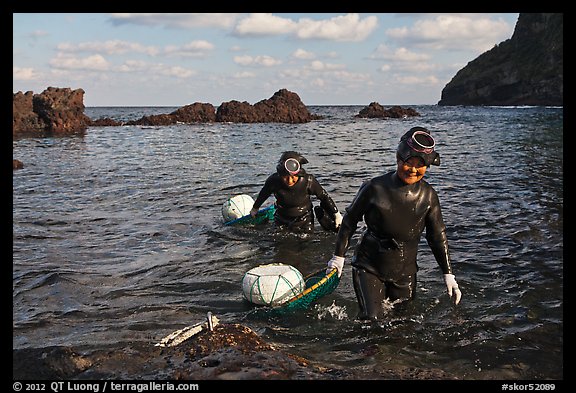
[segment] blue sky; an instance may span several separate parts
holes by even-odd
[[[298,94],[305,105],[367,105],[372,102],[388,105],[438,104],[443,88],[461,68],[484,52],[512,36],[519,13],[434,14],[408,13],[252,13],[193,14],[13,13],[13,91],[41,92],[50,86],[85,89],[84,102],[86,106],[182,106],[196,102],[210,103],[216,106],[231,100],[246,101],[252,104],[271,97],[276,91],[285,88]]]

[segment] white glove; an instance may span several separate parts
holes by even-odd
[[[453,294],[453,292],[455,296],[454,301],[456,305],[460,302],[461,296],[461,292],[455,279],[455,278],[454,274],[444,274],[444,277],[447,288],[448,293],[451,298]]]
[[[254,208],[253,207],[250,211],[250,215],[253,217],[255,217],[257,214],[258,213],[258,209]]]
[[[334,221],[335,219],[335,226],[337,230],[340,226],[342,222],[343,217],[342,216],[340,212],[339,211],[335,213]]]
[[[345,258],[343,257],[338,256],[334,255],[328,262],[327,264],[328,268],[326,271],[327,274],[333,270],[335,267],[338,271],[338,277],[340,277],[341,276]]]

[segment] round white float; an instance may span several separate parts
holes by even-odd
[[[239,194],[241,195],[236,195],[226,200],[222,206],[222,214],[225,221],[228,222],[242,217],[249,214],[254,204],[254,200],[250,195],[244,194]]]
[[[297,269],[292,266],[283,264],[268,264],[256,267],[245,273],[242,283],[243,293],[244,298],[250,302],[258,305],[277,306],[287,301],[305,290],[305,282],[303,276]]]

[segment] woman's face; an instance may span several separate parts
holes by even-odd
[[[424,176],[426,172],[427,168],[423,161],[420,157],[410,157],[408,160],[404,161],[397,157],[397,174],[400,179],[405,183],[410,185],[416,183],[421,180]]]
[[[297,183],[299,177],[296,175],[287,175],[285,176],[281,176],[281,177],[283,181],[287,186],[291,187]]]

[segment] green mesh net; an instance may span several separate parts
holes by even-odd
[[[271,205],[266,208],[259,210],[255,218],[250,215],[250,214],[231,221],[226,222],[225,225],[256,225],[273,220],[275,211],[276,209],[274,205]]]
[[[290,312],[296,310],[301,310],[306,309],[315,301],[333,292],[338,285],[340,279],[337,273],[337,269],[333,269],[330,273],[326,274],[326,269],[324,268],[305,277],[305,290],[301,293],[288,300],[288,301],[274,308],[273,311],[281,313]]]

